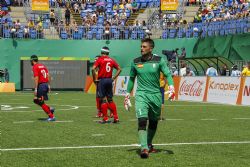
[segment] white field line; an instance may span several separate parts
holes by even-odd
[[[28,148],[12,148],[0,149],[0,151],[20,151],[37,150],[56,150],[73,149],[85,149],[90,148],[88,149],[99,148],[114,148],[131,147],[138,147],[141,145],[135,144],[129,144],[127,145],[108,145],[90,146],[83,146],[65,147],[46,147]],[[227,141],[225,142],[202,142],[184,143],[170,143],[156,144],[153,145],[157,146],[171,146],[188,145],[207,145],[232,144],[250,144],[250,141]]]
[[[216,119],[200,119],[203,121],[214,121],[218,119]]]
[[[231,119],[240,120],[250,120],[250,118],[233,118]]]
[[[93,134],[90,136],[96,137],[105,136],[105,134]]]
[[[17,121],[12,123],[16,124],[27,123],[33,123],[35,121]]]
[[[167,121],[181,121],[185,119],[183,119],[164,119]]]
[[[53,121],[56,123],[70,123],[75,121],[69,120],[67,121]]]
[[[31,123],[39,122],[37,121],[16,121],[12,123],[16,124],[20,124]],[[70,120],[66,120],[64,121],[54,121],[52,122],[59,123],[70,123],[75,121]],[[46,120],[43,121],[46,122]]]

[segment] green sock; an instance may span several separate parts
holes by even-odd
[[[150,144],[152,144],[152,142],[156,132],[156,128],[155,130],[149,129],[148,130],[147,143]]]
[[[147,131],[145,130],[140,130],[138,131],[140,143],[141,145],[141,149],[144,150],[142,149],[147,149],[148,151],[147,137]]]

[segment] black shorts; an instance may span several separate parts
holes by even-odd
[[[41,83],[38,85],[37,92],[37,98],[41,98],[45,100],[48,100],[48,94],[49,88],[48,87],[48,83]]]
[[[113,97],[113,80],[110,78],[104,78],[100,79],[98,84],[97,87],[97,91],[98,97],[102,98],[106,97],[111,98]]]

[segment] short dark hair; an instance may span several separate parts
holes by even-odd
[[[37,55],[33,55],[30,57],[30,61],[33,61],[38,62],[38,56]]]
[[[144,43],[145,42],[150,44],[151,48],[154,48],[155,44],[154,46],[154,41],[153,40],[149,38],[144,38],[146,39],[143,39],[142,38],[141,43]]]

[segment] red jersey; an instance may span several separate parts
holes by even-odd
[[[118,65],[119,66],[116,61],[111,58],[108,56],[102,56],[100,57],[95,61],[94,66],[95,66],[99,69],[98,72],[98,79],[105,78],[112,78],[112,76],[113,68],[118,69]]]
[[[49,81],[48,74],[48,70],[45,65],[41,64],[38,64],[38,63],[33,66],[33,71],[34,77],[37,77],[38,75],[38,83],[47,83]]]

